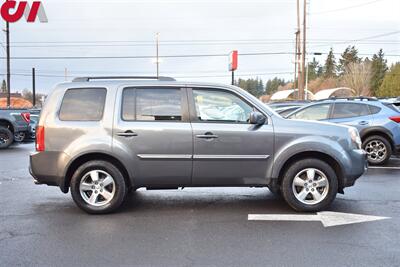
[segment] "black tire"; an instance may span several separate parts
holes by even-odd
[[[13,134],[8,128],[1,126],[0,127],[0,149],[4,149],[9,147],[13,142],[14,138]]]
[[[282,195],[285,200],[293,209],[297,211],[308,212],[313,212],[322,210],[328,207],[332,203],[335,198],[338,191],[338,180],[335,172],[328,164],[323,161],[313,158],[305,158],[307,159],[300,160],[296,162],[289,167],[285,173],[282,181],[281,186]],[[294,192],[292,187],[293,181],[297,174],[309,168],[313,168],[325,174],[327,181],[328,179],[329,185],[326,195],[319,203],[313,204],[308,204],[304,203],[297,199]]]
[[[123,176],[120,170],[110,162],[106,161],[98,160],[87,162],[80,166],[75,172],[71,180],[71,195],[77,206],[88,213],[93,214],[104,214],[113,212],[119,208],[124,200],[127,192],[127,187]],[[101,206],[96,206],[92,205],[85,201],[81,194],[79,189],[81,181],[86,175],[89,172],[96,170],[103,171],[112,176],[115,184],[115,192],[113,196],[110,201],[106,204]]]
[[[382,165],[387,164],[390,159],[390,158],[392,155],[392,148],[390,143],[385,137],[378,135],[372,135],[374,136],[370,136],[365,139],[362,144],[362,148],[368,152],[367,149],[367,145],[370,143],[375,141],[383,143],[386,149],[386,153],[385,157],[381,160],[376,160],[371,156],[369,154],[367,155],[368,161],[370,165]]]

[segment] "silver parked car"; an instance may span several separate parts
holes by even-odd
[[[120,77],[116,80],[109,77],[78,78],[71,82],[59,84],[49,96],[41,113],[36,132],[36,151],[30,155],[30,171],[36,183],[58,186],[64,194],[71,190],[72,197],[78,206],[89,213],[105,213],[113,211],[121,205],[128,191],[143,187],[150,189],[175,189],[179,187],[267,187],[273,192],[281,195],[291,207],[299,211],[316,211],[326,208],[343,189],[352,185],[365,172],[367,164],[365,152],[361,148],[360,136],[355,128],[327,123],[287,120],[276,114],[253,96],[238,87],[214,84],[178,82],[171,78],[163,77]]]

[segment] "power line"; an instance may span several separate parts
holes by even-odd
[[[16,60],[79,60],[102,59],[153,59],[154,57],[153,55],[139,56],[126,55],[122,56],[61,56],[25,57],[11,57],[11,59]],[[226,57],[229,55],[224,53],[218,54],[197,54],[167,55],[159,56],[159,58],[196,58],[219,57]],[[261,56],[282,55],[291,55],[296,54],[293,52],[253,52],[249,53],[239,53],[239,56]],[[396,57],[400,55],[400,54],[388,54],[384,56]],[[364,55],[368,56],[373,54],[361,53],[358,55]],[[317,52],[320,54],[327,54],[329,53],[323,52]],[[0,57],[0,59],[5,59],[5,57]],[[339,53],[333,53],[336,54],[341,54]]]
[[[329,10],[322,11],[309,13],[311,14],[309,15],[317,15],[336,12],[347,10],[364,6],[372,4],[383,1],[386,1],[384,0],[375,0],[373,1],[372,1],[360,4],[349,6],[341,8]]]
[[[293,74],[293,72],[261,72],[257,73],[248,73],[238,74],[238,76],[249,76],[266,75],[270,75],[289,74]],[[228,74],[227,75],[223,74],[225,75],[192,75],[187,76],[185,75],[181,76],[177,76],[171,75],[177,78],[203,78],[224,77],[229,77],[232,75]],[[64,78],[64,75],[43,74],[36,74],[36,77],[55,78]],[[32,77],[32,74],[24,73],[11,73],[11,76],[15,76]],[[4,73],[0,73],[0,75],[4,75]]]
[[[214,44],[225,43],[229,44],[234,43],[282,43],[293,43],[293,39],[281,38],[269,39],[208,39],[198,40],[194,39],[178,40],[166,40],[160,41],[160,44],[164,45],[173,44],[171,45],[180,44]],[[132,44],[142,45],[143,44],[147,45],[148,44],[152,45],[155,41],[147,40],[88,40],[84,41],[13,41],[14,44],[55,44],[53,45],[62,44],[85,44],[89,45],[98,44],[108,44],[115,45],[115,43]],[[353,41],[353,39],[336,39],[316,38],[312,39],[310,38],[308,42],[320,42]],[[399,42],[399,40],[382,40],[388,42]]]
[[[71,60],[90,59],[153,59],[154,57],[153,55],[137,56],[127,55],[122,56],[57,56],[49,57],[51,56],[35,57],[11,57],[11,59],[18,60],[48,60],[67,59]],[[214,57],[226,57],[229,55],[224,53],[218,54],[197,54],[167,55],[159,56],[159,58],[191,58]],[[270,55],[289,55],[294,53],[292,52],[255,52],[251,53],[240,53],[239,56],[249,56]],[[5,57],[0,57],[2,60]]]
[[[333,42],[329,44],[319,45],[312,46],[313,48],[317,47],[321,47],[325,46],[341,44],[346,44],[350,42],[355,43],[362,41],[374,39],[388,36],[395,35],[400,33],[400,30],[396,30],[398,31],[394,31],[381,34],[370,36],[362,38],[356,39],[340,42]]]

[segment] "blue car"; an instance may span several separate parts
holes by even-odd
[[[315,102],[299,109],[286,116],[288,119],[311,120],[325,121],[329,122],[342,124],[355,127],[359,130],[362,141],[362,147],[367,152],[368,160],[371,165],[382,165],[388,162],[392,154],[400,154],[400,111],[398,107],[392,103],[384,103],[373,98],[355,98],[353,99],[331,99]]]

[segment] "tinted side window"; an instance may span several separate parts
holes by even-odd
[[[291,116],[290,118],[293,119],[312,120],[321,120],[328,119],[329,114],[330,104],[320,104],[318,105],[314,105],[306,108]]]
[[[370,105],[369,106],[369,107],[371,114],[376,114],[380,112],[381,110],[381,108],[379,107],[374,106]]]
[[[214,90],[194,89],[193,93],[197,116],[200,121],[217,121],[226,122],[247,123],[253,110],[254,109],[237,96],[229,92],[218,90]]]
[[[122,99],[122,119],[125,120],[130,121],[135,120],[135,89],[131,88],[126,88],[125,90],[124,88]]]
[[[136,120],[147,121],[182,121],[182,98],[181,89],[168,89],[136,89]]]
[[[67,90],[63,98],[59,114],[59,119],[65,121],[98,121],[102,119],[103,115],[104,108],[106,95],[106,88],[89,88],[87,89],[71,89]]]
[[[361,116],[370,115],[370,113],[367,105],[363,104],[349,103],[336,103],[334,106],[332,117],[336,119],[339,118],[346,118],[357,117]]]

